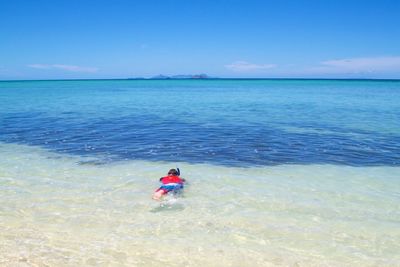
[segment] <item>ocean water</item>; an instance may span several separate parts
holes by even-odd
[[[400,81],[335,80],[89,80],[85,81],[0,81],[0,265],[11,266],[194,266],[400,266],[400,106]],[[177,165],[188,182],[183,195],[160,203],[151,199],[151,195],[158,186],[158,178]]]

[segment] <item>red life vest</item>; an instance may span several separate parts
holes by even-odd
[[[178,176],[167,176],[163,177],[159,180],[164,184],[174,183],[178,183],[182,184],[183,182],[183,180]]]

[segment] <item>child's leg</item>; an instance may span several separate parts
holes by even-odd
[[[154,193],[152,198],[155,200],[160,200],[160,199],[163,195],[167,193],[166,191],[162,189],[159,189],[155,192]]]

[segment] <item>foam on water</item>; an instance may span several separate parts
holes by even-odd
[[[398,204],[400,200],[400,167],[358,167],[327,165],[286,165],[246,168],[180,163],[182,174],[189,182],[182,197],[167,207],[161,207],[159,203],[152,200],[151,195],[158,185],[158,178],[174,165],[164,162],[128,161],[98,165],[89,158],[59,154],[36,147],[2,143],[0,149],[0,265],[19,266],[125,266],[244,266],[400,266],[400,209]]]

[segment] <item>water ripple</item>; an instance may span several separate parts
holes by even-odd
[[[161,117],[148,115],[138,116],[127,116],[112,118],[98,118],[92,121],[81,122],[70,118],[65,118],[46,116],[42,114],[22,113],[4,115],[1,120],[0,140],[4,142],[26,144],[44,147],[59,152],[92,156],[101,155],[113,160],[138,159],[157,161],[179,161],[239,166],[256,165],[301,164],[327,163],[360,166],[385,165],[400,165],[400,137],[388,134],[380,134],[364,131],[325,126],[323,134],[319,134],[322,125],[308,125],[305,131],[293,132],[262,124],[245,125],[219,124],[199,124],[166,119]]]

